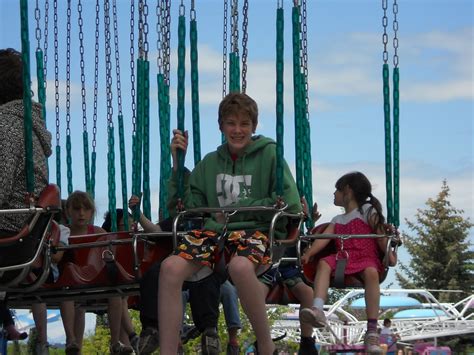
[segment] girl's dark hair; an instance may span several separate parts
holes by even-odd
[[[383,216],[381,203],[376,197],[372,195],[372,186],[369,180],[363,173],[359,172],[352,172],[344,175],[338,179],[335,186],[337,190],[342,191],[346,186],[350,187],[353,192],[356,201],[360,211],[362,212],[362,206],[367,203],[371,204],[371,208],[374,208],[378,215],[377,217],[376,224],[372,228],[376,231],[385,221],[385,217]],[[370,208],[369,210],[369,216],[370,214]]]
[[[110,232],[111,232],[111,215],[110,211],[107,211],[104,217],[105,220],[104,221],[102,225],[102,227],[105,231]],[[116,209],[117,223],[123,218],[123,209],[119,208]]]
[[[14,100],[22,99],[23,95],[23,85],[22,72],[23,68],[21,56],[21,53],[11,48],[0,49],[0,106]]]

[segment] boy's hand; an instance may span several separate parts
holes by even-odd
[[[183,132],[177,129],[173,129],[173,137],[171,141],[171,149],[173,165],[173,169],[175,172],[178,168],[178,157],[177,150],[180,149],[184,151],[184,155],[186,154],[188,142],[188,132],[186,131]]]
[[[306,249],[301,258],[301,260],[302,264],[306,264],[310,262],[313,256],[312,251],[311,253],[311,248],[307,248],[309,249]]]

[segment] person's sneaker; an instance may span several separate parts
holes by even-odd
[[[215,328],[206,328],[201,337],[201,346],[202,354],[205,355],[219,355],[220,351],[220,342],[219,337]]]
[[[110,346],[110,354],[113,355],[126,355],[131,354],[133,353],[133,349],[130,347],[125,345],[119,341],[118,342]]]
[[[133,335],[129,338],[131,346],[133,349],[136,355],[139,355],[140,339],[140,338],[137,334],[133,333]]]
[[[312,337],[301,337],[299,347],[298,355],[318,355],[318,352],[315,346],[315,339]]]
[[[201,334],[199,330],[196,326],[192,325],[184,325],[181,334],[181,341],[184,345],[185,344],[189,341],[196,338]]]
[[[152,327],[147,327],[140,333],[139,345],[139,349],[138,353],[141,355],[148,355],[154,352],[159,346],[159,333],[157,329]]]
[[[320,328],[324,328],[327,324],[327,320],[323,310],[318,309],[318,308],[313,307],[311,308],[304,308],[300,310],[299,317],[301,323],[304,324],[308,324],[312,326],[313,327]]]
[[[228,343],[227,346],[226,351],[226,355],[239,355],[240,353],[240,348],[238,344],[234,344]]]
[[[364,344],[366,349],[366,353],[369,354],[380,354],[382,353],[382,349],[380,346],[379,339],[379,335],[377,331],[373,330],[368,330],[365,335],[364,340]]]

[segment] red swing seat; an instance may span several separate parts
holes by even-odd
[[[36,210],[32,210],[32,214],[28,218],[23,228],[17,233],[0,237],[0,288],[5,290],[16,287],[25,287],[32,286],[30,281],[27,280],[30,270],[41,266],[48,262],[44,257],[47,249],[49,253],[49,245],[55,241],[57,242],[58,235],[52,227],[52,223],[53,215],[60,212],[60,196],[58,186],[51,184],[43,189],[35,204]]]
[[[335,242],[335,240],[331,240],[325,248],[313,257],[313,262],[303,265],[303,271],[306,278],[307,282],[313,285],[316,274],[316,267],[320,259],[337,252]],[[359,275],[356,274],[352,275],[344,275],[344,280],[336,280],[331,276],[330,287],[341,288],[364,288],[364,284],[362,279]],[[385,279],[389,271],[388,259],[386,258],[380,253],[381,262],[384,267],[383,272],[379,276],[379,282],[382,283]],[[328,222],[314,227],[308,234],[311,235],[318,234],[322,234],[329,224]]]

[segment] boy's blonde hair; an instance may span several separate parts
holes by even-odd
[[[251,119],[254,132],[256,128],[258,123],[258,107],[256,102],[249,96],[243,93],[237,92],[233,92],[224,97],[219,106],[218,114],[218,118],[219,128],[222,129],[223,120],[227,117],[234,115],[243,115],[247,116]]]

